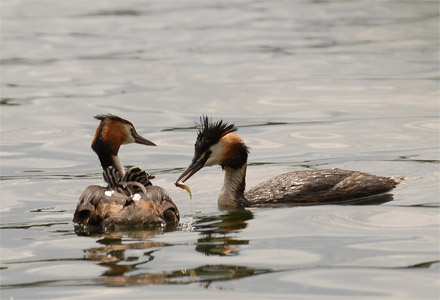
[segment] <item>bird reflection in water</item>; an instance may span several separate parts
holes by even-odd
[[[231,235],[240,231],[247,227],[247,221],[253,218],[253,215],[251,211],[244,209],[230,209],[218,215],[208,216],[196,217],[195,230],[201,233],[202,237],[197,240],[196,251],[204,253],[207,255],[219,255],[223,256],[238,255],[238,245],[248,245],[250,240],[241,240],[236,238]]]
[[[157,229],[145,230],[117,231],[106,232],[106,233],[94,231],[95,232],[86,232],[82,229],[76,233],[79,235],[87,235],[96,238],[101,238],[95,241],[103,246],[89,248],[84,250],[85,254],[84,256],[85,260],[101,262],[99,264],[108,268],[109,269],[102,274],[105,276],[118,276],[123,275],[127,272],[135,270],[138,266],[149,262],[154,259],[154,252],[156,252],[158,248],[169,246],[169,244],[149,241],[148,239],[164,233],[164,230]],[[152,249],[143,253],[143,257],[133,256],[126,256],[127,250],[135,250],[138,249]],[[135,240],[140,242],[126,242],[129,240]]]
[[[227,264],[203,265],[193,268],[151,273],[146,272],[140,274],[143,266],[155,259],[155,255],[161,248],[172,246],[176,247],[180,245],[150,241],[155,237],[177,228],[165,229],[138,230],[103,232],[87,232],[78,228],[77,234],[98,238],[97,242],[102,246],[85,249],[84,260],[96,261],[107,269],[100,277],[94,280],[95,284],[101,284],[111,286],[147,285],[154,284],[186,284],[198,282],[203,286],[208,287],[212,282],[236,279],[272,272],[275,270]],[[249,245],[249,240],[241,240],[237,238],[237,234],[246,228],[249,220],[253,218],[252,212],[244,209],[224,210],[214,215],[197,215],[191,227],[193,231],[199,232],[201,237],[196,241],[195,250],[206,255],[228,256],[239,255],[239,245]],[[139,256],[134,254],[138,248],[143,254]],[[137,274],[128,275],[133,272]]]
[[[245,266],[227,265],[204,265],[191,269],[187,269],[172,271],[171,272],[165,271],[158,273],[150,273],[127,276],[112,276],[104,278],[96,282],[109,286],[126,286],[139,285],[170,284],[185,284],[198,283],[207,289],[213,282],[238,279],[273,272],[273,270],[260,268],[253,268]]]

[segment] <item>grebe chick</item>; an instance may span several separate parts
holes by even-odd
[[[172,223],[176,225],[179,220],[179,211],[166,190],[160,187],[152,185],[150,181],[154,177],[137,167],[129,168],[126,173],[118,157],[119,147],[124,144],[135,143],[151,146],[156,146],[153,142],[138,135],[132,123],[117,116],[108,114],[95,116],[100,122],[95,133],[92,144],[92,148],[98,156],[103,169],[103,176],[108,185],[104,187],[96,185],[88,186],[80,197],[75,211],[73,221],[82,225],[100,225],[104,227],[119,225],[143,225]]]
[[[309,205],[339,203],[384,193],[394,188],[400,182],[392,178],[380,177],[365,173],[338,169],[308,170],[296,171],[282,174],[268,180],[245,192],[245,180],[248,155],[249,151],[243,140],[234,133],[237,129],[235,125],[226,123],[222,121],[213,122],[205,116],[200,119],[201,123],[197,125],[198,131],[195,146],[195,152],[191,164],[180,176],[176,182],[184,182],[202,168],[207,166],[220,165],[225,172],[224,184],[219,195],[218,204],[222,206],[237,207],[268,205],[276,204]]]

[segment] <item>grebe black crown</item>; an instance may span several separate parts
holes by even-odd
[[[212,146],[218,143],[222,137],[229,133],[233,132],[237,130],[236,126],[233,124],[229,124],[221,120],[214,122],[207,116],[200,116],[200,124],[195,123],[198,130],[195,145],[195,157],[199,157],[205,152]]]

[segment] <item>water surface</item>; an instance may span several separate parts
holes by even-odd
[[[322,298],[337,299],[439,299],[439,290],[439,60],[438,1],[76,1],[3,1],[1,5],[1,212],[1,299],[145,299],[261,299]],[[217,196],[224,177],[219,167],[205,168],[188,181],[194,196],[193,200],[172,184],[192,159],[195,134],[194,123],[202,113],[237,124],[240,135],[251,148],[247,180],[249,187],[273,175],[306,168],[347,168],[387,176],[405,176],[407,181],[392,192],[393,200],[380,205],[267,208],[223,211],[217,207]],[[92,116],[104,113],[115,114],[133,121],[139,133],[157,143],[158,148],[130,145],[121,148],[120,157],[125,166],[139,165],[157,176],[155,183],[168,189],[183,217],[177,228],[92,232],[77,230],[71,221],[77,199],[87,185],[102,183],[99,162],[89,146],[98,122]]]

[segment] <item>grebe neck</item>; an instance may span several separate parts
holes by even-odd
[[[247,201],[244,197],[245,185],[246,185],[245,181],[247,165],[246,163],[238,168],[233,168],[228,166],[224,166],[223,168],[225,172],[224,183],[218,199],[218,203],[220,206],[235,207],[244,207]]]
[[[113,167],[114,167],[118,170],[121,177],[121,178],[124,177],[125,173],[124,167],[123,166],[120,160],[118,155],[112,157],[113,159]]]
[[[110,166],[114,167],[119,173],[121,178],[125,175],[125,171],[121,162],[118,155],[117,154],[115,155],[109,152],[104,152],[98,154],[99,159],[101,163],[101,165],[103,169],[104,170]]]
[[[102,168],[104,170],[110,166],[114,167],[119,173],[122,179],[125,173],[124,169],[118,155],[119,150],[120,146],[119,144],[110,144],[97,137],[101,134],[100,131],[102,131],[102,126],[98,127],[93,141],[91,146],[94,151],[97,155],[101,163]]]

